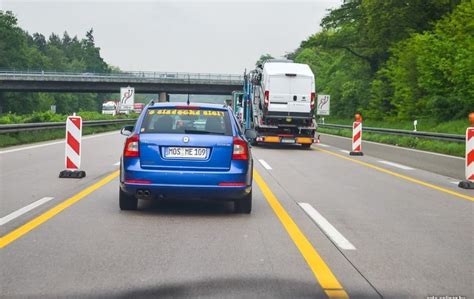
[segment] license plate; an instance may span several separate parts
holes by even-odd
[[[208,149],[207,148],[203,148],[181,147],[168,147],[165,151],[165,157],[168,158],[178,158],[199,159],[206,159],[208,151]]]
[[[283,143],[295,143],[295,139],[289,138],[282,138],[281,141]]]

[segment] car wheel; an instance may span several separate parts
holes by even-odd
[[[309,144],[301,144],[302,148],[305,149],[309,149],[311,146],[310,142]]]
[[[134,196],[132,196],[119,189],[119,205],[121,210],[136,210],[138,206],[138,199]]]
[[[252,190],[250,193],[242,198],[235,201],[234,208],[235,213],[239,213],[250,214],[252,209]]]

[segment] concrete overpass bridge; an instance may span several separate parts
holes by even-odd
[[[0,91],[45,92],[98,92],[116,93],[120,92],[120,87],[125,87],[130,86],[135,88],[136,93],[160,93],[162,95],[166,93],[173,94],[195,94],[218,95],[229,95],[235,90],[241,90],[243,85],[243,76],[231,74],[190,73],[168,72],[133,72],[111,73],[81,73],[29,71],[0,71]]]

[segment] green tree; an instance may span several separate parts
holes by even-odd
[[[354,0],[345,2],[339,7],[330,11],[321,22],[322,31],[301,42],[300,47],[285,56],[298,62],[309,64],[316,76],[316,86],[318,93],[327,93],[331,95],[332,113],[341,117],[351,117],[356,110],[361,111],[367,116],[373,118],[399,118],[430,117],[442,120],[460,117],[473,107],[473,93],[472,78],[474,45],[472,23],[474,16],[471,3],[467,0],[423,0],[403,1]]]
[[[271,54],[265,53],[267,54],[262,54],[258,60],[256,61],[255,65],[257,66],[264,63],[265,61],[270,59],[274,59],[274,58]]]
[[[392,103],[396,108],[397,115],[401,118],[432,117],[441,120],[447,120],[464,116],[474,107],[474,7],[466,1],[436,24],[434,30],[414,35],[394,46],[392,50],[393,56],[388,60],[387,68],[383,70],[389,79],[389,83],[394,90],[393,94]]]
[[[43,34],[35,33],[31,35],[24,31],[18,26],[16,17],[10,12],[0,11],[0,68],[7,69],[55,71],[86,72],[110,72],[110,68],[100,55],[100,49],[95,46],[94,38],[92,29],[86,32],[86,37],[78,40],[77,36],[72,37],[65,31],[61,37],[53,32],[47,39]],[[94,110],[98,111],[105,96],[89,93],[45,93],[5,92],[0,94],[0,104],[3,112],[28,113],[49,110],[51,104],[56,104],[58,113],[69,113],[81,110]]]

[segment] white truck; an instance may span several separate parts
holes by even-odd
[[[314,136],[316,129],[316,123],[314,119],[314,111],[316,98],[315,85],[315,76],[307,64],[294,63],[289,60],[269,60],[245,76],[244,88],[242,105],[244,110],[243,123],[247,129],[254,129],[258,135],[252,143],[295,143],[307,148],[314,142]]]
[[[102,114],[106,114],[115,116],[117,114],[118,106],[118,102],[112,101],[107,101],[102,104]]]

